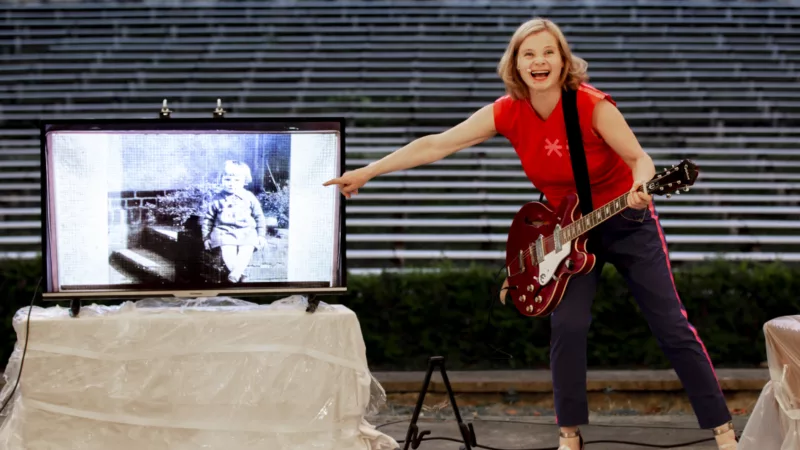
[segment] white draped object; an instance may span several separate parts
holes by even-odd
[[[385,401],[385,392],[368,370],[364,340],[356,315],[344,306],[321,304],[314,314],[305,313],[305,298],[294,296],[265,306],[227,298],[187,301],[150,299],[113,306],[84,306],[79,318],[70,318],[66,307],[32,308],[29,341],[18,389],[5,413],[8,417],[0,428],[0,449],[169,450],[266,450],[324,449],[337,450],[394,450],[397,441],[375,429],[364,419]],[[0,395],[5,400],[16,380],[25,339],[27,307],[16,313],[14,321],[18,341],[5,371],[6,384]]]
[[[770,380],[763,389],[744,430],[738,446],[738,450],[800,450],[800,395],[800,316],[786,316],[771,320],[764,325]]]

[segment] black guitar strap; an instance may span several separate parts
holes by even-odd
[[[584,216],[590,213],[593,209],[587,164],[582,141],[579,118],[577,109],[576,90],[568,89],[562,93],[562,107],[567,134],[570,155],[581,211]]]

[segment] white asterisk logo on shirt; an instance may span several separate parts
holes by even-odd
[[[562,153],[560,151],[562,148],[562,146],[558,144],[559,140],[560,139],[556,139],[551,143],[549,139],[546,139],[546,143],[545,148],[547,151],[547,156],[550,156],[552,152],[556,152],[559,157],[562,157]]]

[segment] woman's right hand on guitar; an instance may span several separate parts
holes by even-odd
[[[505,304],[505,298],[507,294],[508,280],[507,278],[506,278],[501,288],[500,293],[500,301],[504,306]]]
[[[370,168],[367,166],[351,171],[347,171],[341,176],[323,183],[323,186],[329,186],[334,184],[338,185],[339,189],[346,198],[350,199],[352,195],[358,195],[358,189],[366,184],[373,176]]]

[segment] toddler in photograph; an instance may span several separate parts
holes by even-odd
[[[228,271],[228,282],[237,283],[245,281],[245,272],[255,251],[264,248],[266,241],[266,220],[261,206],[255,195],[244,187],[253,181],[250,166],[240,161],[228,160],[224,164],[220,179],[221,191],[212,198],[207,205],[202,223],[202,233],[205,249],[209,250],[220,248],[222,259]]]

